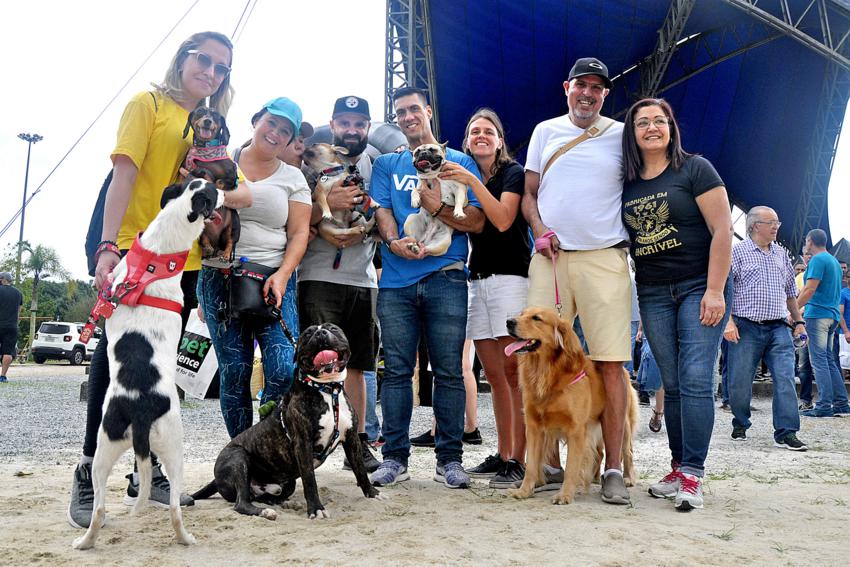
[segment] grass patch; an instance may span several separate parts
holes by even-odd
[[[729,480],[730,479],[735,478],[735,474],[727,471],[728,472],[716,473],[712,473],[707,475],[707,479],[713,481]]]
[[[720,540],[725,541],[732,541],[736,527],[734,523],[731,528],[726,531],[719,534],[715,533],[711,533],[712,536]]]

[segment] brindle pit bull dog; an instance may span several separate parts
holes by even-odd
[[[370,482],[362,458],[362,442],[357,434],[357,419],[342,388],[350,353],[348,341],[341,329],[332,323],[310,326],[301,334],[296,351],[297,371],[293,386],[269,416],[234,438],[220,453],[214,467],[215,479],[192,496],[198,501],[219,492],[228,502],[235,502],[234,510],[242,514],[260,516],[274,520],[278,514],[271,508],[261,508],[253,504],[252,500],[268,504],[281,504],[294,493],[296,479],[301,477],[309,519],[330,517],[320,500],[314,472],[338,445],[342,444],[359,486],[367,498],[380,498],[379,492]]]

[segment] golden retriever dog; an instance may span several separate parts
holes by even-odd
[[[543,483],[543,466],[546,453],[554,440],[565,440],[568,447],[567,461],[563,486],[551,502],[555,504],[568,504],[573,501],[576,490],[579,486],[587,490],[592,480],[598,480],[603,453],[601,418],[607,401],[603,379],[595,364],[584,353],[578,338],[570,326],[551,309],[530,306],[516,318],[507,321],[508,332],[517,340],[505,349],[506,356],[519,354],[519,376],[525,414],[527,445],[527,466],[524,479],[520,487],[509,492],[515,498],[527,498],[533,495],[534,487]],[[633,460],[632,443],[638,420],[638,400],[624,369],[623,379],[627,392],[627,407],[622,456],[626,486],[633,486],[636,479]]]

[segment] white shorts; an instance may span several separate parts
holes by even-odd
[[[528,278],[512,275],[494,275],[483,279],[473,279],[469,288],[468,303],[468,315],[466,333],[466,338],[470,340],[489,339],[507,336],[506,320],[519,315],[526,306],[528,295]]]

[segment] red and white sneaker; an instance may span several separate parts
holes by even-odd
[[[680,477],[681,475],[678,463],[673,462],[673,470],[669,473],[658,482],[650,485],[648,492],[652,496],[658,498],[673,498],[678,494],[680,486]]]
[[[685,473],[680,473],[680,486],[675,498],[675,506],[677,510],[684,511],[689,511],[693,509],[702,509],[704,504],[702,487],[701,486],[701,478]]]

